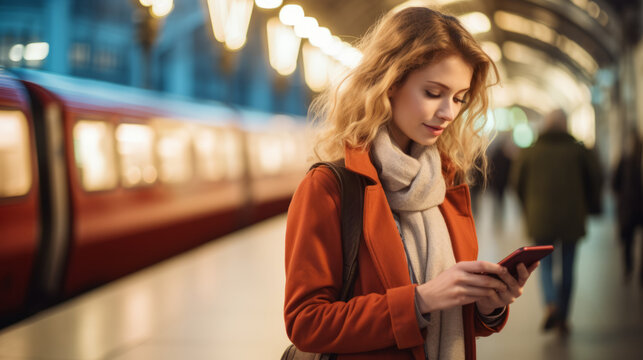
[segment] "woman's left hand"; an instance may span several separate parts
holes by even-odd
[[[539,262],[536,262],[528,268],[521,262],[517,267],[518,279],[514,278],[509,272],[505,272],[499,275],[500,279],[507,285],[507,289],[498,291],[491,295],[476,301],[476,306],[479,312],[484,315],[489,315],[496,309],[506,306],[514,302],[517,298],[521,296],[525,285],[532,272],[539,266]]]

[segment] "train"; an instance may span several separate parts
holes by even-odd
[[[41,310],[248,225],[285,211],[296,187],[305,174],[309,152],[305,117],[259,112],[210,101],[198,101],[142,89],[24,69],[0,69],[0,328]]]

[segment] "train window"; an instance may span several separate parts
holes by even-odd
[[[222,146],[223,141],[223,136],[215,129],[203,127],[195,129],[194,136],[195,153],[196,157],[197,172],[201,178],[212,181],[216,181],[220,180],[225,176],[226,170],[226,163]]]
[[[25,115],[19,111],[0,111],[0,197],[7,197],[20,196],[25,194],[29,191],[32,181],[30,155],[29,131]]]
[[[188,181],[192,176],[193,170],[192,166],[191,145],[191,139],[189,131],[183,127],[158,125],[159,139],[157,143],[157,151],[160,161],[160,178],[163,182],[170,183],[179,183]]]
[[[244,163],[241,142],[242,140],[238,133],[234,130],[228,130],[223,132],[222,142],[224,154],[223,154],[226,164],[226,178],[232,180],[238,179],[242,176],[244,169]]]
[[[247,148],[248,154],[249,172],[250,176],[254,178],[259,177],[263,175],[263,171],[261,167],[260,158],[260,147],[259,145],[261,137],[260,133],[249,132],[247,135]]]
[[[296,140],[294,135],[290,134],[283,134],[282,142],[283,158],[284,166],[289,170],[296,169],[297,153],[297,145]]]
[[[259,167],[260,174],[273,175],[277,173],[281,170],[283,163],[283,156],[282,141],[278,136],[271,134],[262,134],[258,136],[257,145],[255,149]]]
[[[113,125],[102,121],[79,120],[75,125],[73,130],[75,161],[80,172],[81,182],[84,189],[88,191],[97,191],[115,188],[117,184],[117,178],[114,154]]]
[[[120,159],[120,166],[121,182],[124,187],[129,187],[142,186],[152,184],[156,181],[158,176],[156,168],[154,164],[154,131],[148,125],[124,123],[117,126],[116,133],[117,149]]]

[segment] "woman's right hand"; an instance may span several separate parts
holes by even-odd
[[[494,263],[483,261],[467,261],[460,262],[448,269],[426,283],[417,286],[416,290],[419,300],[419,309],[423,314],[469,304],[491,295],[496,291],[503,291],[507,290],[507,285],[502,281],[483,274],[495,274],[499,276],[508,270],[504,267]]]

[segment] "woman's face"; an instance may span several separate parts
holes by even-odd
[[[434,144],[447,126],[454,120],[466,100],[466,94],[469,89],[472,78],[473,70],[459,55],[451,55],[438,62],[426,66],[409,74],[404,83],[400,86],[391,87],[388,93],[392,107],[393,118],[389,125],[389,131],[393,140],[403,151],[408,152],[410,140],[425,146]]]

